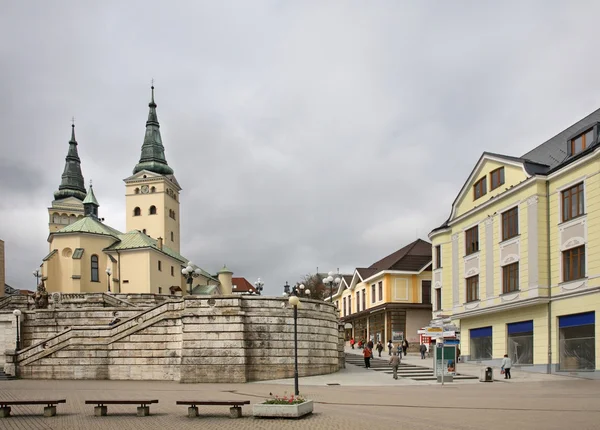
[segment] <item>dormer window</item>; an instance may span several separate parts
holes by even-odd
[[[490,174],[490,190],[493,190],[504,184],[505,182],[504,167],[502,167],[492,171]]]
[[[475,183],[473,187],[474,191],[474,200],[478,199],[487,193],[486,178],[487,177],[483,177]]]
[[[594,129],[592,128],[580,134],[572,139],[568,143],[568,151],[570,156],[575,155],[581,152],[593,144],[594,140]]]

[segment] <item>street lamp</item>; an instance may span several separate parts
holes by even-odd
[[[258,295],[260,295],[262,290],[263,290],[264,282],[260,279],[262,278],[258,278],[255,282],[254,284]]]
[[[189,294],[192,295],[192,288],[193,278],[196,278],[202,274],[202,272],[200,268],[196,268],[194,269],[195,264],[191,262],[188,262],[187,267],[186,267],[181,271],[182,275],[186,278],[187,282],[189,285]]]
[[[36,289],[39,284],[39,280],[42,276],[42,275],[39,269],[37,269],[33,271],[33,275],[36,279]]]
[[[284,287],[284,296],[290,295],[288,301],[291,306],[293,306],[294,312],[293,314],[294,318],[294,377],[295,395],[298,396],[299,394],[298,371],[298,350],[297,327],[297,308],[300,302],[300,295],[303,294],[310,295],[310,290],[305,290],[305,286],[302,284],[294,286],[290,292],[290,287],[287,281]]]
[[[330,287],[330,302],[332,302],[333,288],[334,284],[337,287],[341,281],[340,277],[339,276],[334,279],[333,277],[334,273],[330,271],[325,279],[322,280],[325,285]]]
[[[108,291],[109,295],[111,293],[110,278],[112,271],[110,267],[107,267],[106,269],[107,277],[107,281]]]
[[[20,324],[19,319],[22,313],[19,309],[14,309],[13,314],[16,318],[16,346],[15,350],[17,351],[20,350]]]

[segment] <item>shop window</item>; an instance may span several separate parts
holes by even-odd
[[[533,321],[527,321],[507,324],[507,331],[508,335],[507,342],[508,343],[507,348],[508,354],[514,364],[518,365],[529,364],[533,364]]]
[[[595,339],[595,312],[588,312],[559,317],[559,370],[564,371],[590,370],[594,371],[596,366],[595,357],[596,342]]]
[[[431,304],[431,281],[429,280],[423,280],[421,283],[421,303],[426,304]]]
[[[492,326],[474,329],[470,329],[470,344],[471,360],[485,360],[492,359]]]
[[[94,282],[99,282],[99,267],[98,256],[93,254],[90,258],[91,268],[91,281]]]

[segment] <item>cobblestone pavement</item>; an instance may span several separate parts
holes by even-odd
[[[14,406],[12,418],[0,418],[0,429],[32,430],[37,429],[159,429],[163,430],[196,428],[201,426],[206,429],[358,429],[367,426],[373,429],[399,427],[414,430],[437,429],[542,429],[546,430],[572,428],[582,430],[599,428],[600,414],[600,381],[570,380],[524,384],[486,383],[462,385],[433,386],[429,385],[371,386],[301,386],[301,393],[316,402],[314,414],[299,420],[257,419],[251,417],[251,405],[243,408],[244,418],[230,419],[228,407],[200,407],[201,418],[188,419],[186,406],[176,406],[174,401],[195,398],[220,400],[233,399],[248,399],[253,403],[260,402],[272,392],[276,395],[294,391],[292,386],[266,383],[232,384],[180,384],[173,382],[115,381],[52,381],[18,380],[14,381],[0,381],[0,399],[38,398],[67,398],[67,404],[58,405],[58,416],[49,418],[42,418],[43,406]],[[107,417],[93,417],[93,405],[85,405],[84,400],[92,398],[150,398],[159,398],[160,404],[150,406],[150,417],[137,417],[135,405],[109,405]]]

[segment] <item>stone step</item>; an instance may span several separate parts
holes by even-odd
[[[15,379],[14,376],[6,374],[2,371],[0,371],[0,380],[13,380]]]

